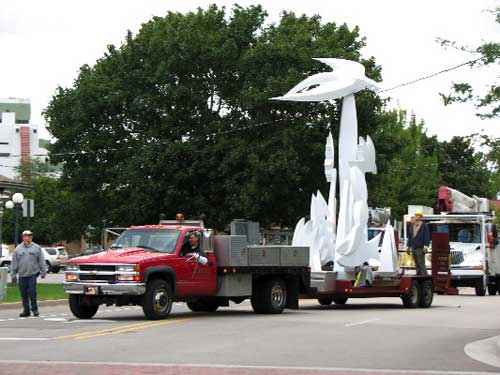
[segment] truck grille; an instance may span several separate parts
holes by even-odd
[[[113,272],[117,269],[115,265],[109,265],[89,264],[80,264],[79,268],[80,268],[81,271],[102,271]]]
[[[463,262],[464,260],[464,256],[462,251],[451,250],[451,264],[453,265],[457,265]]]
[[[106,282],[111,283],[115,282],[115,275],[90,275],[80,274],[79,276],[79,280],[82,281],[87,281]]]

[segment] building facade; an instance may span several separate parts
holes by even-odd
[[[43,156],[47,154],[46,150],[39,147],[39,126],[31,123],[31,104],[29,99],[9,98],[7,99],[0,99],[0,174],[12,179],[18,178],[19,172],[19,167],[22,162],[28,162],[33,159],[44,159]]]

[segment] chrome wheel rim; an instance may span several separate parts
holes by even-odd
[[[274,285],[271,291],[271,299],[273,308],[277,309],[281,308],[284,303],[286,296],[285,291],[282,287],[282,286],[278,284],[274,284]]]
[[[154,296],[154,307],[155,311],[162,313],[166,311],[168,309],[169,303],[169,298],[168,294],[166,290],[162,288],[159,289],[158,288]]]

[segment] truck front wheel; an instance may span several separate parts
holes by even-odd
[[[84,297],[77,294],[69,294],[69,306],[71,311],[76,318],[83,319],[90,319],[97,313],[99,306],[90,304],[85,302]]]
[[[485,278],[486,278],[485,276],[478,279],[477,280],[475,286],[475,292],[476,296],[485,296],[486,292],[486,282]]]
[[[251,304],[255,313],[262,314],[278,314],[282,312],[286,306],[287,300],[287,292],[286,285],[281,278],[271,278],[257,283],[251,298]]]
[[[318,297],[318,299],[317,299],[320,305],[327,306],[331,305],[331,304],[333,301],[333,299],[328,297]]]
[[[162,279],[154,279],[147,283],[146,293],[142,296],[142,307],[145,315],[148,319],[155,320],[165,319],[170,313],[172,306],[173,298],[173,294],[169,283]]]

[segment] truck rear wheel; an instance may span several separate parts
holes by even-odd
[[[334,303],[340,305],[344,305],[348,301],[348,297],[334,297],[333,300]]]
[[[401,297],[402,299],[403,304],[405,308],[415,308],[419,307],[420,303],[421,296],[422,294],[420,284],[417,280],[413,280],[410,287],[409,291]]]
[[[280,278],[272,278],[270,279],[264,280],[258,283],[254,289],[251,299],[251,304],[255,313],[262,314],[278,314],[282,312],[286,306],[287,300],[287,290],[284,281]]]
[[[325,306],[330,306],[333,301],[333,299],[328,297],[319,297],[318,300],[319,304]]]
[[[428,308],[432,305],[433,299],[434,289],[433,282],[430,280],[424,280],[421,285],[421,292],[420,307],[424,308]]]
[[[70,294],[68,300],[70,309],[74,316],[79,319],[90,319],[97,313],[99,306],[97,305],[93,305],[84,303],[83,296],[76,294]]]
[[[194,312],[214,312],[218,309],[219,305],[216,299],[214,298],[200,298],[195,301],[189,302],[187,302],[187,305],[190,310]]]
[[[172,306],[173,298],[173,294],[169,283],[162,279],[155,279],[149,282],[148,281],[146,292],[142,298],[142,307],[145,315],[148,319],[157,320],[166,318],[170,313]]]
[[[485,276],[480,278],[476,281],[475,288],[476,297],[477,296],[485,296],[486,292],[486,282],[485,278],[486,278]]]

